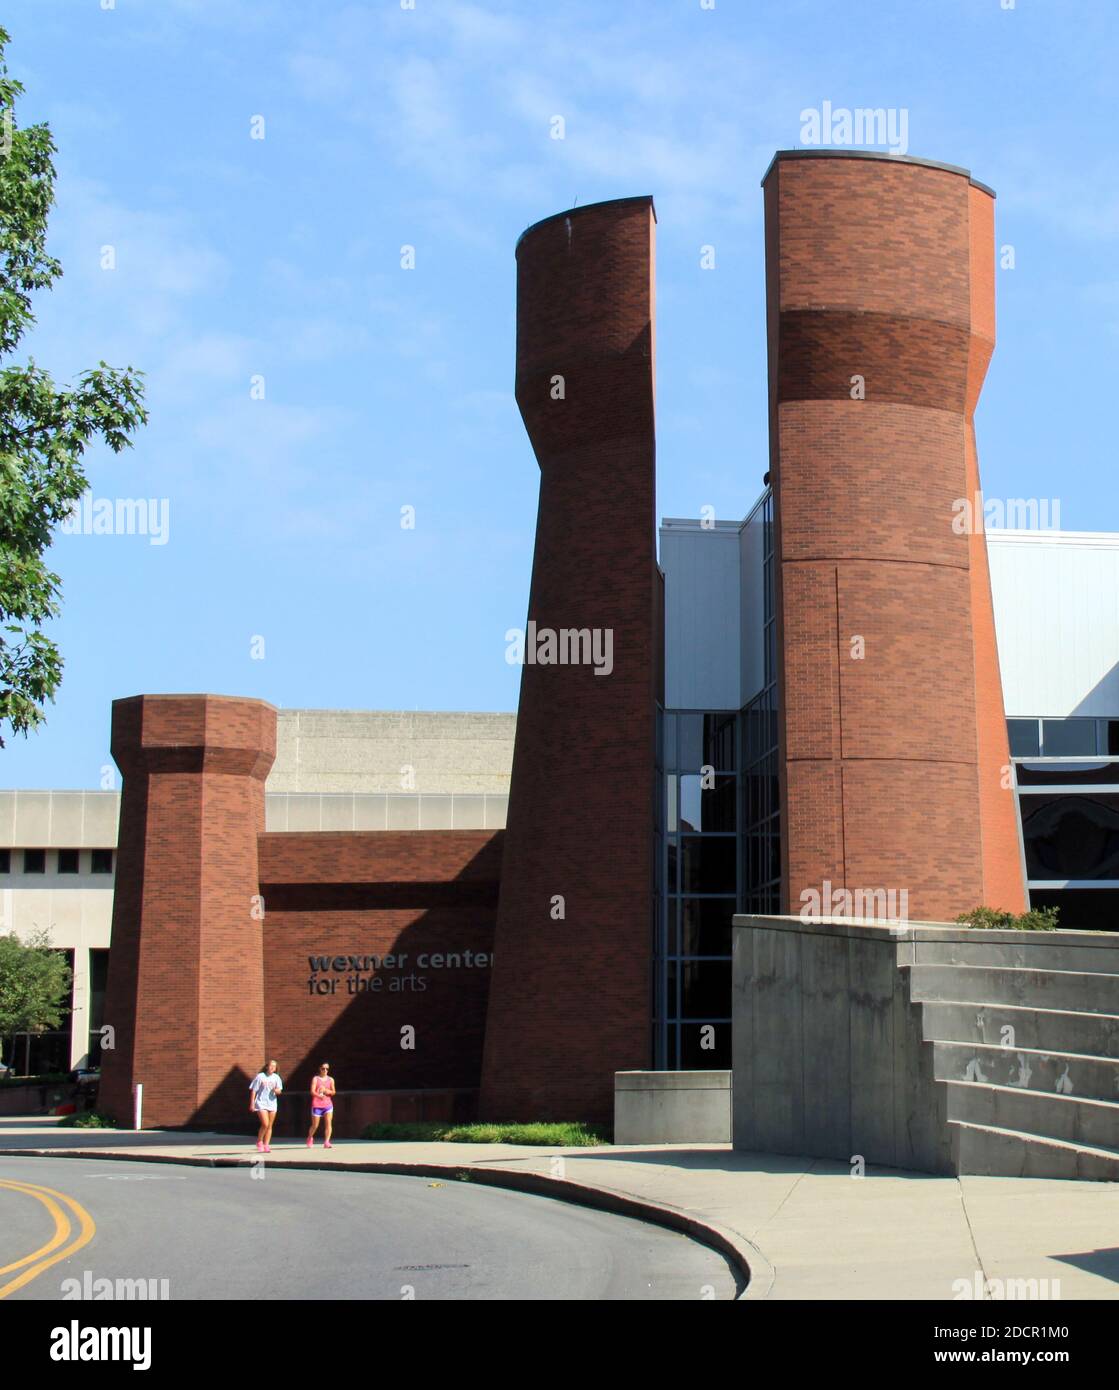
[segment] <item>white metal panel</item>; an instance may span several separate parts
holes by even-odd
[[[696,522],[665,522],[661,530],[660,563],[665,575],[665,700],[667,708],[734,709],[740,708],[740,576],[738,527],[721,524],[705,530]]]
[[[1119,535],[1098,533],[989,531],[987,535],[994,609],[1005,706],[1007,717],[1119,716]]]
[[[764,565],[765,527],[763,510],[757,506],[740,531],[741,677],[742,704],[746,704],[763,688],[765,681],[764,654]]]

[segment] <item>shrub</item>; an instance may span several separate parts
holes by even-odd
[[[63,1116],[58,1122],[59,1127],[93,1128],[98,1129],[113,1129],[117,1127],[115,1121],[109,1117],[96,1111],[87,1111]]]
[[[975,928],[1000,930],[1050,931],[1058,928],[1059,908],[1055,907],[1031,909],[1021,914],[984,907],[978,907],[955,918],[957,923]]]

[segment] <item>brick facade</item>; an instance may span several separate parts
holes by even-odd
[[[654,553],[655,483],[653,322],[654,216],[651,198],[636,198],[578,208],[529,228],[517,249],[517,401],[540,467],[541,484],[528,618],[546,628],[609,629],[613,635],[613,672],[599,677],[589,665],[527,665],[523,668],[496,936],[496,958],[482,1074],[481,1114],[487,1118],[608,1119],[612,1113],[613,1072],[649,1065],[653,888],[653,757],[662,636],[656,620],[661,600]]]
[[[112,750],[124,776],[106,1021],[116,1029],[115,1046],[104,1051],[100,1107],[122,1121],[132,1116],[133,1085],[143,1083],[145,1126],[246,1125],[247,1085],[268,1056],[277,1058],[289,1097],[287,1112],[306,1112],[296,1099],[321,1061],[329,1061],[342,1090],[417,1093],[405,1106],[348,1097],[339,1118],[467,1117],[475,1108],[490,974],[502,835],[499,831],[264,833],[263,785],[274,754],[276,711],[262,702],[209,696],[146,696],[114,703]]]
[[[491,970],[502,831],[267,833],[259,841],[261,888],[267,909],[264,958],[266,1051],[277,1059],[287,1088],[305,1092],[321,1061],[329,1062],[340,1089],[405,1090],[477,1089]],[[310,961],[327,959],[329,967],[313,971]]]
[[[772,479],[774,492],[783,828],[783,911],[799,911],[803,889],[907,889],[912,918],[941,921],[980,903],[1019,910],[1025,906],[1013,796],[1004,776],[1009,761],[984,539],[954,530],[954,503],[979,490],[972,415],[994,343],[993,198],[960,171],[888,159],[796,152],[778,156],[765,180]]]
[[[153,1126],[217,1123],[247,1111],[246,1086],[262,1063],[264,1004],[262,923],[253,908],[258,894],[257,841],[264,828],[264,782],[275,752],[275,709],[261,701],[210,696],[149,695],[114,701],[111,749],[123,777],[110,967],[104,1018],[116,1031],[114,1047],[103,1052],[100,1106],[118,1119],[132,1115],[132,1084],[144,1085],[144,1123]]]

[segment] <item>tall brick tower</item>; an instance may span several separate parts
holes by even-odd
[[[911,918],[941,921],[980,903],[1021,911],[1025,902],[984,535],[963,523],[980,487],[972,417],[994,345],[994,195],[959,169],[925,161],[843,151],[795,151],[778,153],[765,177],[771,464],[775,501],[784,911],[799,912],[803,889],[908,889]]]
[[[654,328],[654,211],[651,198],[641,196],[572,209],[530,227],[518,244],[516,397],[542,473],[528,618],[538,631],[569,629],[611,634],[612,671],[599,675],[591,664],[527,664],[523,668],[483,1065],[480,1112],[488,1118],[608,1118],[612,1111],[613,1070],[647,1066],[650,1048],[655,705],[662,666],[661,588],[655,561]]]
[[[276,752],[276,710],[259,700],[197,695],[145,695],[113,702],[111,749],[123,778],[111,955],[104,1019],[115,1031],[115,1047],[104,1052],[99,1107],[121,1120],[132,1114],[132,1085],[144,1084],[144,1126],[217,1125],[248,1120],[248,1082],[265,1060],[262,923],[253,903],[259,891],[257,841],[264,828],[264,782]]]

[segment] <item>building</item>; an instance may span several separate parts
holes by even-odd
[[[500,830],[505,824],[515,722],[512,714],[283,710],[277,714],[277,758],[264,788],[267,831],[401,831],[447,829]],[[88,791],[0,791],[0,930],[27,936],[42,928],[67,956],[73,972],[70,1017],[58,1032],[0,1040],[3,1060],[26,1072],[62,1071],[99,1062],[112,920],[120,792]]]
[[[114,703],[112,751],[124,775],[105,1018],[117,1040],[104,1058],[103,1105],[122,1114],[139,1080],[153,1125],[242,1121],[244,1086],[266,1053],[283,1057],[289,1089],[304,1087],[325,1052],[352,1089],[388,1095],[377,1114],[609,1119],[615,1070],[730,1065],[730,919],[735,911],[817,911],[837,892],[914,920],[944,920],[980,904],[1020,911],[1028,896],[1104,915],[1117,885],[1110,763],[1119,716],[1114,570],[1119,538],[987,531],[957,505],[981,494],[973,415],[994,343],[994,196],[964,170],[914,158],[815,149],[777,154],[765,178],[771,444],[768,465],[743,483],[744,513],[763,473],[762,494],[741,522],[666,519],[655,542],[654,206],[647,196],[579,207],[534,224],[519,240],[516,396],[542,475],[522,681],[502,832],[472,763],[434,776],[421,737],[385,722],[366,748],[341,715],[275,711],[263,702],[211,696],[140,696]],[[1084,632],[1065,629],[1064,603],[1075,603]],[[507,752],[512,716],[453,716],[499,722]]]

